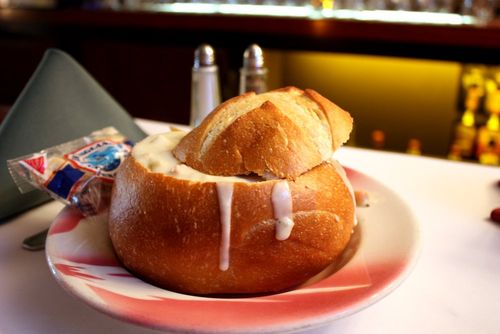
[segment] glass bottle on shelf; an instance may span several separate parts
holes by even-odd
[[[451,146],[448,154],[447,157],[449,160],[460,161],[462,160],[461,151],[460,147],[458,144],[454,143]]]
[[[485,109],[489,115],[485,124],[479,128],[477,144],[477,155],[480,163],[494,165],[498,165],[500,157],[500,87],[493,87],[489,86],[488,92],[485,104]]]
[[[385,132],[379,129],[378,129],[371,131],[371,145],[373,149],[379,150],[383,150],[385,146]]]
[[[408,142],[407,147],[406,153],[413,155],[421,155],[422,153],[422,151],[421,146],[422,148],[421,142],[419,139],[415,138],[410,138]]]
[[[461,77],[462,89],[461,87],[459,107],[463,111],[453,127],[453,136],[450,144],[449,155],[452,159],[457,160],[467,159],[476,160],[476,149],[477,129],[479,124],[482,124],[480,112],[481,101],[484,95],[485,80],[486,72],[486,67],[481,65],[465,65]]]
[[[456,152],[457,146],[460,153],[460,157],[466,159],[474,159],[475,157],[474,150],[477,132],[476,124],[477,126],[476,117],[477,111],[480,103],[479,102],[482,95],[481,90],[478,86],[470,86],[466,95],[465,102],[465,110],[454,128],[454,138],[451,146]]]

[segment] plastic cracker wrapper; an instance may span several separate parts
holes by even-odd
[[[109,204],[112,186],[115,174],[118,168],[131,151],[133,144],[129,141],[113,127],[109,127],[94,132],[87,136],[30,154],[7,161],[9,171],[16,184],[22,193],[37,189],[48,192],[54,198],[66,204],[75,204],[85,216],[91,216],[107,208]]]

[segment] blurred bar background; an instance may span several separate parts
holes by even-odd
[[[351,113],[356,121],[350,145],[492,164],[498,164],[500,153],[500,138],[498,124],[500,109],[500,25],[498,0],[278,0],[196,0],[190,1],[136,0],[0,0],[0,109],[4,115],[23,88],[47,48],[59,48],[69,53],[87,69],[119,103],[135,117],[189,124],[191,73],[194,51],[202,42],[214,46],[219,68],[222,98],[226,99],[238,94],[239,73],[244,50],[253,42],[263,48],[267,69],[268,90],[289,85],[315,89]]]

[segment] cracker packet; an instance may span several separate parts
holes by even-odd
[[[120,165],[131,152],[133,143],[128,140],[113,127],[108,127],[103,129],[95,131],[88,135],[41,151],[16,158],[7,161],[9,171],[20,192],[25,193],[37,189],[47,192],[55,199],[64,203],[76,205],[85,216],[94,215],[108,208],[115,174]]]

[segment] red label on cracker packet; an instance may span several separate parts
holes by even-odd
[[[35,156],[32,158],[22,160],[19,162],[25,166],[27,168],[33,170],[33,172],[37,173],[41,175],[44,175],[47,165],[46,154],[33,155]]]

